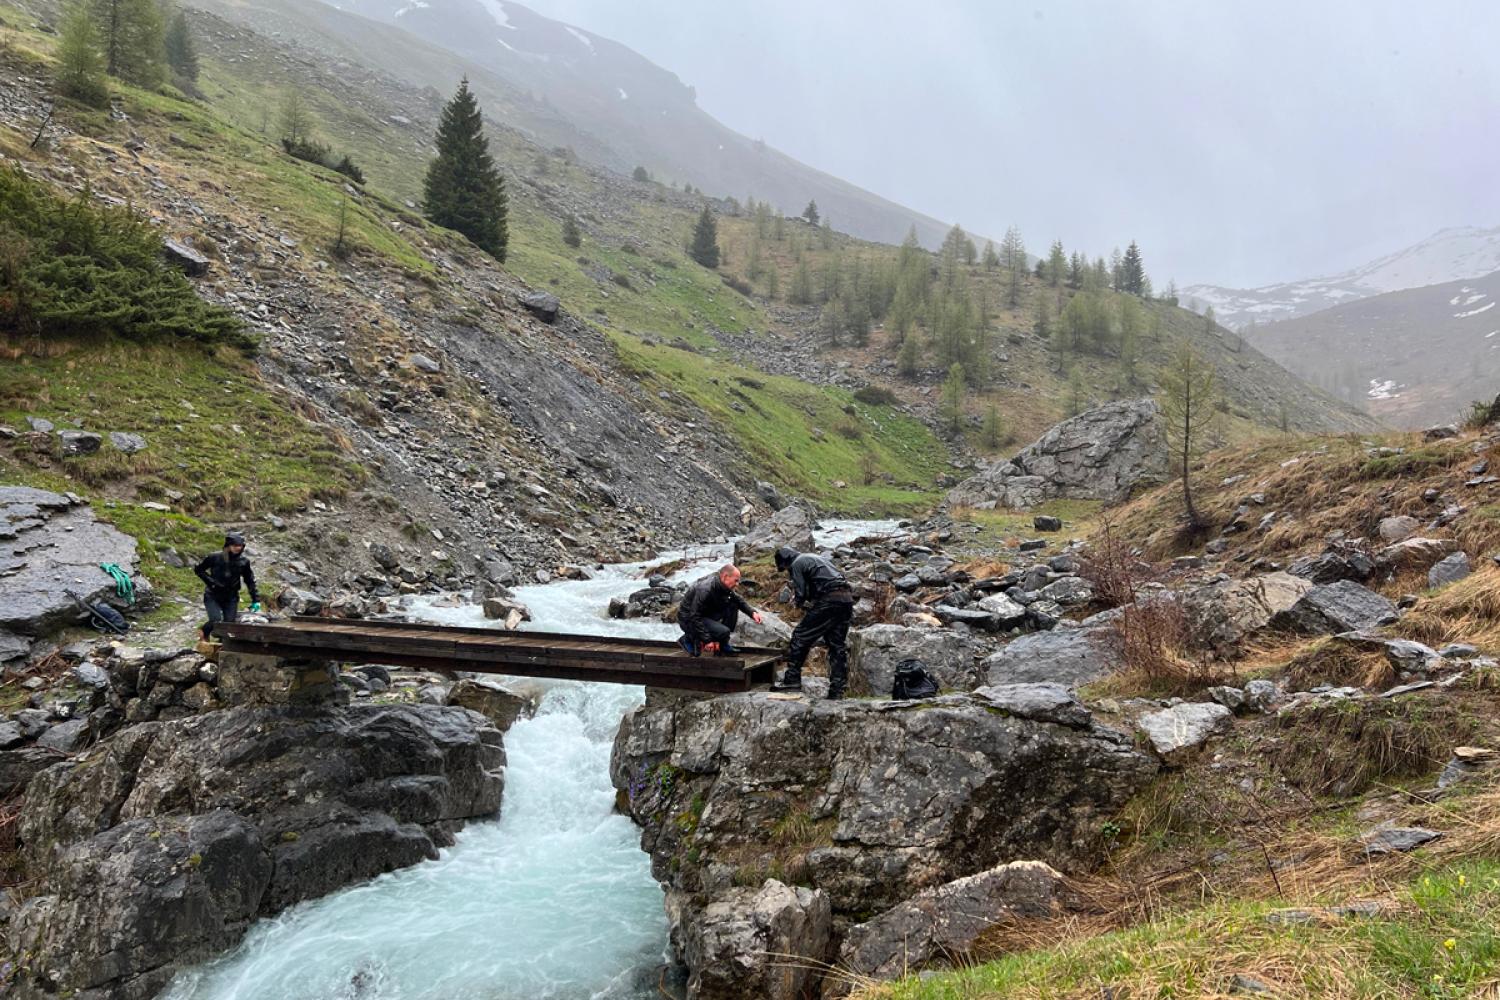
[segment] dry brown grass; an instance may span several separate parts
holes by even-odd
[[[1400,635],[1436,646],[1458,642],[1470,643],[1486,651],[1500,651],[1500,568],[1490,564],[1478,569],[1468,577],[1438,591],[1407,612],[1394,629]]]
[[[1381,517],[1407,513],[1425,521],[1438,512],[1421,495],[1431,487],[1452,495],[1463,495],[1468,466],[1475,462],[1474,435],[1436,442],[1423,442],[1418,434],[1399,434],[1376,439],[1360,436],[1322,437],[1279,437],[1209,454],[1195,473],[1195,495],[1206,519],[1213,524],[1226,524],[1239,504],[1251,494],[1264,494],[1265,505],[1252,505],[1247,518],[1252,530],[1229,536],[1229,555],[1246,554],[1245,565],[1259,557],[1285,562],[1294,555],[1321,550],[1327,536],[1339,530],[1349,535],[1373,535]],[[1180,532],[1180,489],[1169,483],[1120,508],[1113,524],[1126,543],[1142,548],[1147,558],[1158,559],[1190,552],[1197,543],[1185,543]],[[1479,553],[1500,542],[1500,512],[1493,519],[1467,515],[1454,530],[1464,550]],[[1253,530],[1260,516],[1273,511],[1280,516],[1264,535]],[[1400,456],[1371,457],[1370,445],[1404,449]]]
[[[1365,648],[1333,638],[1315,640],[1302,646],[1286,665],[1287,684],[1291,690],[1302,691],[1326,684],[1338,686],[1355,686],[1370,689],[1386,689],[1396,681],[1396,672],[1382,651]]]

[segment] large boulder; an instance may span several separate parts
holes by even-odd
[[[114,594],[115,581],[99,570],[100,563],[115,563],[134,575],[138,563],[135,539],[95,519],[87,505],[69,496],[21,486],[0,486],[0,628],[28,635],[42,635],[77,620],[79,610],[70,592],[88,601],[102,600]],[[143,594],[149,590],[149,583],[136,576],[137,591]]]
[[[982,935],[994,927],[1019,920],[1036,920],[1057,917],[1074,904],[1062,875],[1046,863],[1024,860],[1011,862],[924,891],[867,922],[852,927],[844,937],[837,968],[853,977],[888,980],[900,978],[935,961],[962,961]],[[845,995],[846,990],[835,988],[834,995]]]
[[[982,666],[985,683],[992,685],[1051,682],[1074,688],[1101,678],[1120,668],[1122,659],[1111,615],[1106,613],[1085,620],[1076,627],[1058,629],[1022,636],[1010,642],[984,660]]]
[[[788,546],[802,552],[814,551],[815,546],[813,532],[815,521],[813,514],[799,502],[783,508],[759,523],[735,542],[734,557],[736,562],[748,561],[773,554],[779,547]]]
[[[532,717],[539,705],[534,693],[517,691],[493,677],[462,678],[448,690],[444,704],[464,708],[478,713],[492,722],[501,733],[506,732],[517,720]]]
[[[1397,613],[1396,605],[1385,597],[1351,581],[1342,580],[1312,587],[1289,608],[1273,616],[1268,624],[1273,628],[1308,635],[1316,635],[1368,630],[1395,620]]]
[[[1228,707],[1215,703],[1181,703],[1162,710],[1143,714],[1136,723],[1150,742],[1154,750],[1169,762],[1176,762],[1230,725],[1233,713]]]
[[[629,814],[640,825],[654,874],[675,898],[695,901],[671,907],[679,949],[694,913],[743,886],[774,876],[827,894],[837,928],[904,902],[922,890],[1021,858],[1036,858],[1065,870],[1094,855],[1099,826],[1152,778],[1159,764],[1122,733],[1095,725],[1061,725],[999,711],[991,701],[970,695],[949,695],[919,702],[787,700],[753,692],[700,699],[652,699],[621,722],[611,763],[611,777]]]
[[[1118,501],[1126,498],[1137,484],[1160,481],[1166,474],[1166,451],[1158,407],[1150,398],[1112,402],[1058,424],[1008,462],[993,465],[955,487],[947,496],[946,504],[955,506],[1028,508],[1049,499],[1066,498]]]
[[[495,814],[500,804],[504,758],[500,734],[480,716],[458,708],[360,705],[332,712],[246,707],[127,728],[114,738],[31,779],[20,821],[20,840],[33,895],[14,915],[6,929],[11,953],[34,956],[18,984],[18,996],[150,997],[170,979],[178,966],[234,945],[253,919],[394,869],[434,857],[465,820]]]
[[[906,659],[921,659],[943,689],[971,690],[980,683],[980,674],[975,663],[981,648],[973,637],[952,629],[902,626],[893,624],[877,624],[855,630],[851,633],[850,690],[856,694],[890,697],[897,664]]]
[[[762,622],[757,623],[750,617],[744,614],[738,617],[732,639],[737,645],[779,649],[786,648],[794,628],[779,615],[769,610],[761,610]]]
[[[1276,572],[1232,581],[1220,581],[1182,594],[1182,605],[1193,640],[1198,644],[1226,657],[1236,654],[1246,636],[1266,626],[1274,616],[1288,610],[1313,587],[1309,581],[1285,572]]]
[[[770,878],[759,889],[735,888],[697,909],[688,895],[674,894],[668,901],[669,914],[679,931],[677,944],[691,973],[687,995],[690,1000],[740,1000],[747,997],[769,1000],[802,1000],[817,982],[831,946],[832,920],[828,896],[820,890],[789,886]]]

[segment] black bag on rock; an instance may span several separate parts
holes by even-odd
[[[933,697],[939,693],[939,685],[927,669],[923,661],[916,659],[908,659],[899,662],[896,666],[891,697],[895,700],[909,700]]]

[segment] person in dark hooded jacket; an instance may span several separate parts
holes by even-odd
[[[759,624],[763,616],[735,591],[741,580],[740,570],[732,564],[727,564],[714,573],[704,576],[692,584],[685,593],[678,609],[678,621],[684,633],[679,642],[690,655],[697,656],[704,652],[723,656],[732,655],[735,651],[730,640],[740,613],[746,614]]]
[[[775,552],[776,569],[789,575],[796,605],[807,610],[793,632],[786,657],[786,668],[781,678],[773,687],[779,690],[801,690],[801,670],[811,650],[821,642],[827,646],[829,657],[829,700],[843,698],[847,682],[848,657],[847,636],[852,619],[855,597],[848,580],[827,558],[784,546]]]
[[[211,641],[214,625],[222,621],[234,623],[237,619],[241,580],[246,585],[252,602],[250,610],[255,613],[261,610],[256,582],[249,559],[244,555],[245,538],[237,532],[228,532],[221,550],[207,556],[195,566],[194,573],[205,583],[204,604],[208,619],[201,629],[203,641]]]

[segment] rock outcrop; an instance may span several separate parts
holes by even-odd
[[[846,975],[882,979],[896,979],[935,960],[952,961],[966,955],[985,931],[1013,919],[1046,919],[1066,911],[1071,901],[1064,879],[1054,868],[1040,862],[1022,860],[1013,862],[930,889],[849,930],[842,945],[837,969]],[[825,995],[845,995],[845,990],[825,990]]]
[[[705,905],[695,908],[687,897],[676,897],[675,904],[691,908],[669,914],[677,931],[675,943],[690,971],[687,995],[694,1000],[739,1000],[749,996],[764,1000],[802,1000],[820,977],[819,969],[827,961],[832,935],[831,910],[827,894],[819,890],[789,886],[770,878],[759,888],[734,888]]]
[[[1015,639],[984,660],[982,666],[985,682],[991,685],[1027,683],[1057,683],[1073,688],[1104,677],[1124,664],[1112,622],[1114,613],[1105,612],[1085,620],[1076,627],[1035,633]]]
[[[504,758],[500,735],[485,719],[466,710],[440,707],[367,705],[327,711],[246,706],[180,720],[138,724],[80,756],[50,768],[32,779],[20,823],[21,842],[34,893],[9,920],[10,953],[28,956],[14,986],[18,997],[145,998],[155,995],[179,966],[232,946],[253,920],[361,880],[435,856],[465,820],[495,814],[500,804]]]
[[[784,507],[756,525],[734,544],[734,557],[736,562],[748,561],[755,558],[769,555],[782,546],[789,546],[805,553],[815,549],[813,531],[815,524],[814,515],[804,506],[798,503]]]
[[[1118,501],[1127,497],[1136,484],[1159,481],[1166,473],[1166,452],[1158,407],[1151,399],[1112,402],[1058,424],[1008,462],[996,464],[959,484],[947,495],[947,505],[982,508],[1005,507],[1023,510],[1051,499],[1064,498]]]
[[[1018,859],[1041,860],[1064,868],[1092,857],[1098,826],[1156,773],[1157,761],[1135,749],[1129,737],[1070,713],[1071,726],[1021,716],[979,696],[948,695],[918,703],[787,701],[756,693],[689,700],[651,691],[645,705],[622,721],[611,764],[612,779],[641,831],[656,876],[665,884],[679,952],[697,977],[704,954],[684,947],[699,931],[688,925],[711,906],[772,877],[827,894],[836,938],[862,915],[886,910],[932,887]],[[1034,699],[1044,713],[1057,713],[1059,699]],[[1008,702],[1024,711],[1028,698]]]
[[[87,505],[71,496],[20,486],[0,486],[0,629],[37,636],[78,620],[78,609],[73,594],[87,601],[101,600],[113,594],[116,582],[98,569],[101,563],[115,563],[133,575],[138,596],[149,594],[149,582],[135,574],[137,566],[136,540],[97,520]]]
[[[891,693],[897,664],[906,659],[920,659],[944,690],[972,690],[981,680],[975,661],[982,648],[972,637],[951,629],[915,627],[887,624],[878,624],[856,630],[851,635],[850,685],[854,693],[888,697]]]

